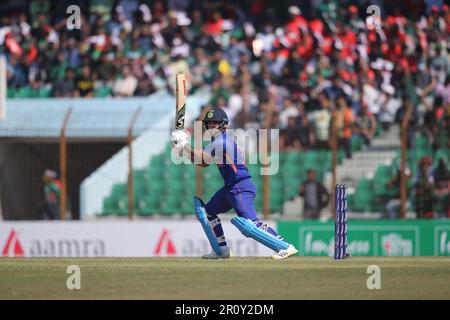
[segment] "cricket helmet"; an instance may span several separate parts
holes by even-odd
[[[207,112],[203,121],[203,124],[205,127],[208,122],[214,122],[219,123],[219,129],[223,129],[225,125],[227,125],[229,121],[228,117],[225,111],[221,108],[212,108]]]

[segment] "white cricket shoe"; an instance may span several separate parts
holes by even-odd
[[[288,248],[285,250],[280,250],[279,252],[272,256],[272,258],[276,260],[280,260],[285,259],[291,256],[296,254],[298,251],[291,243]]]
[[[221,247],[220,246],[221,251],[221,255],[217,255],[217,254],[213,249],[211,253],[206,254],[201,257],[204,259],[226,259],[231,257],[231,251],[229,247],[225,246]]]

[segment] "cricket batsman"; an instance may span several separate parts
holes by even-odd
[[[191,147],[189,134],[183,130],[174,130],[171,135],[171,142],[173,147],[179,150],[184,149],[190,156],[192,162],[196,159],[203,159],[198,166],[206,167],[215,162],[224,180],[224,187],[217,191],[206,204],[199,197],[194,197],[194,204],[197,217],[213,249],[211,253],[202,256],[206,259],[230,258],[231,254],[225,238],[219,215],[228,211],[233,208],[238,216],[231,219],[231,223],[245,236],[251,238],[277,252],[272,258],[278,260],[284,259],[297,253],[297,249],[293,245],[288,243],[270,227],[258,219],[254,203],[256,192],[256,186],[251,177],[245,163],[245,158],[238,148],[234,138],[226,133],[228,117],[224,110],[220,108],[214,108],[208,111],[203,122],[203,126],[211,137],[212,143],[203,149],[195,149]]]

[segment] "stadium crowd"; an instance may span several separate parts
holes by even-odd
[[[27,97],[42,97],[145,96],[159,90],[173,90],[173,76],[180,72],[188,73],[191,94],[204,87],[211,90],[211,105],[225,108],[233,126],[239,128],[281,128],[280,148],[285,151],[297,151],[314,148],[329,148],[331,118],[335,119],[340,143],[349,159],[352,155],[351,138],[358,134],[368,146],[379,129],[401,120],[408,108],[408,101],[416,97],[422,108],[414,106],[409,126],[409,147],[414,148],[414,135],[420,130],[435,148],[450,147],[450,95],[448,45],[450,26],[449,7],[438,0],[381,1],[376,1],[382,16],[366,14],[367,1],[279,1],[257,0],[253,1],[143,0],[81,0],[77,2],[82,11],[80,29],[66,26],[67,10],[74,0],[1,1],[0,8],[0,52],[7,57],[7,77],[10,96]],[[392,100],[402,101],[402,106],[397,110],[387,107]]]
[[[0,50],[8,59],[8,87],[18,95],[67,97],[116,96],[144,96],[172,86],[170,79],[177,72],[189,73],[193,92],[207,85],[213,92],[211,104],[225,107],[235,127],[274,127],[283,129],[282,149],[296,150],[328,144],[331,114],[335,112],[341,142],[350,158],[349,141],[353,134],[360,134],[368,145],[375,133],[377,124],[390,116],[382,103],[367,105],[362,98],[368,89],[378,90],[380,100],[385,102],[392,98],[401,98],[406,95],[405,74],[410,74],[419,97],[440,96],[440,106],[427,106],[429,113],[418,114],[426,125],[428,136],[432,136],[433,110],[440,107],[448,114],[450,94],[447,46],[450,14],[447,6],[437,1],[395,1],[386,6],[379,0],[383,19],[367,15],[364,1],[358,6],[348,1],[307,1],[300,5],[289,5],[293,1],[283,1],[284,7],[269,1],[198,1],[82,0],[77,2],[81,9],[80,30],[66,24],[66,10],[74,1],[2,1],[0,27]]]

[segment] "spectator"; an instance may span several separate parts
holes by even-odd
[[[19,58],[14,55],[11,55],[7,68],[7,83],[8,87],[17,88],[25,86],[27,83],[27,74],[24,69],[24,67],[21,62],[20,64]]]
[[[428,139],[429,143],[433,146],[434,150],[439,148],[439,133],[440,129],[444,126],[445,118],[445,111],[443,103],[443,98],[440,96],[435,96],[433,106],[430,106],[424,98],[422,101],[425,105],[427,110],[424,115],[424,123],[423,132]]]
[[[316,178],[316,172],[311,169],[307,169],[307,180],[300,186],[299,193],[300,196],[304,197],[304,219],[312,219],[316,220],[320,218],[320,213],[323,208],[326,207],[329,201],[329,193],[320,181],[319,183]]]
[[[354,117],[353,112],[351,106],[347,102],[345,95],[339,95],[337,102],[337,106],[336,121],[338,133],[339,141],[339,145],[343,145],[346,155],[347,159],[352,159],[352,148],[351,144],[352,134],[354,123]]]
[[[239,42],[236,36],[231,36],[229,45],[224,54],[224,58],[228,61],[229,61],[232,67],[237,68],[237,67],[241,62],[241,54],[243,54],[248,56],[250,54],[249,53],[247,49],[243,44]]]
[[[401,199],[400,198],[400,184],[401,180],[400,178],[401,172],[399,168],[395,174],[386,184],[386,186],[389,191],[389,199],[386,205],[386,210],[387,218],[392,219],[396,219],[400,218]],[[407,181],[410,177],[411,173],[409,169],[405,169],[405,174]],[[410,202],[407,200],[405,206],[407,211],[410,207]],[[387,199],[380,199],[381,201],[385,201]],[[407,197],[408,199],[408,194]]]
[[[216,102],[216,106],[225,110],[227,114],[227,116],[230,112],[227,102],[227,101],[224,96],[220,95],[217,99]]]
[[[414,181],[415,199],[415,205],[417,214],[417,218],[433,218],[433,207],[434,183],[434,179],[433,175],[431,171],[431,166],[433,162],[431,157],[425,156],[419,160],[418,166],[419,166],[417,174]]]
[[[312,117],[312,121],[314,129],[314,135],[315,133],[314,139],[315,143],[318,148],[329,148],[330,129],[331,119],[331,111],[330,113],[331,106],[331,102],[328,98],[325,92],[319,94],[319,98],[320,110],[313,113]]]
[[[239,85],[234,93],[230,97],[228,103],[228,110],[229,110],[228,114],[230,118],[230,122],[234,128],[234,120],[236,116],[242,109],[244,104],[250,105],[250,109],[254,108],[258,104],[258,100],[256,95],[251,93],[249,89],[245,86]]]
[[[63,51],[59,51],[56,56],[56,58],[51,69],[51,73],[50,76],[52,80],[56,81],[56,83],[64,79],[67,74],[66,71],[68,67],[68,62]]]
[[[73,97],[76,90],[75,83],[75,73],[74,69],[70,68],[66,68],[66,74],[63,80],[62,80],[55,85],[54,91],[54,95],[57,97]]]
[[[194,91],[198,88],[202,87],[205,83],[209,83],[212,76],[210,70],[210,64],[207,56],[204,49],[200,47],[194,50],[194,55],[191,59],[190,65],[191,73],[191,80],[190,78],[191,85]]]
[[[116,97],[117,96],[122,97],[133,96],[138,84],[137,80],[132,74],[129,67],[125,67],[123,70],[121,78],[116,80],[113,87],[113,91]]]
[[[248,66],[260,101],[267,97],[265,91],[273,85],[279,86],[293,99],[301,98],[306,103],[316,98],[316,93],[325,90],[332,101],[343,92],[353,98],[349,103],[357,110],[364,86],[369,85],[375,89],[381,88],[392,96],[400,97],[406,89],[401,87],[406,69],[412,70],[417,88],[432,94],[437,90],[441,91],[448,75],[449,65],[446,42],[448,6],[416,6],[408,12],[398,12],[399,4],[385,7],[390,10],[382,21],[383,31],[368,30],[360,15],[366,9],[363,3],[347,6],[333,0],[307,2],[301,6],[289,5],[284,15],[261,14],[269,5],[257,3],[249,11],[245,2],[229,6],[221,2],[213,4],[209,1],[192,4],[181,1],[154,1],[150,7],[145,1],[131,0],[100,0],[82,1],[88,9],[83,11],[81,29],[66,30],[65,25],[65,2],[54,4],[47,0],[33,0],[27,5],[16,5],[17,11],[3,20],[0,35],[0,45],[6,54],[9,66],[18,66],[16,72],[10,67],[8,82],[19,88],[31,83],[37,89],[50,83],[55,87],[68,66],[78,71],[82,65],[89,65],[93,77],[97,74],[102,81],[114,80],[116,72],[111,72],[111,63],[121,75],[124,68],[130,66],[130,60],[137,60],[141,70],[147,67],[141,59],[145,56],[151,60],[150,65],[157,75],[158,81],[149,76],[157,89],[165,89],[171,75],[188,61],[191,68],[199,63],[193,63],[189,53],[201,48],[206,52],[200,61],[210,67],[209,72],[195,71],[192,84],[195,89],[210,84],[217,75],[224,75],[234,86],[240,79],[237,71],[243,63]],[[60,66],[43,66],[34,62],[41,56],[47,65],[61,50],[65,57]],[[174,65],[167,68],[167,58],[175,58]],[[40,71],[39,82],[34,77],[35,69]],[[287,117],[281,117],[283,127],[287,124]],[[164,73],[157,71],[164,66]],[[148,93],[144,90],[134,94]],[[12,1],[5,0],[6,6]]]
[[[86,65],[82,67],[82,71],[80,76],[76,77],[75,82],[76,87],[75,96],[78,97],[93,97],[94,95],[94,80],[89,66]]]
[[[118,66],[117,66],[113,63],[112,58],[105,53],[103,53],[100,58],[100,62],[97,68],[96,69],[98,75],[98,79],[102,81],[107,83],[111,82],[115,80]]]
[[[287,127],[280,132],[280,150],[287,152],[297,152],[302,150],[302,146],[300,140],[300,132],[296,126],[296,117],[292,116],[288,118],[288,123]]]
[[[137,87],[135,93],[136,96],[147,96],[155,92],[157,90],[156,89],[153,83],[148,74],[141,70],[137,70]]]
[[[306,113],[304,104],[300,101],[299,101],[297,105],[298,115],[296,118],[296,125],[298,129],[299,133],[300,144],[301,144],[303,148],[309,148],[310,146],[310,127]]]
[[[435,55],[431,55],[430,61],[431,73],[438,81],[439,83],[443,83],[448,75],[449,65],[448,58],[446,50],[442,50],[442,45],[439,40],[435,43],[434,54]]]
[[[434,175],[435,185],[435,189],[434,191],[438,210],[443,210],[440,212],[436,212],[441,216],[450,218],[450,173],[445,162],[444,158],[440,158],[436,169]]]
[[[450,105],[450,75],[449,73],[446,77],[445,82],[438,85],[437,85],[435,93],[437,94],[435,95],[442,96],[444,100],[444,102],[443,100],[444,105]]]
[[[60,219],[60,193],[61,187],[59,179],[57,179],[57,175],[55,171],[48,169],[43,173],[44,190],[45,200],[45,205],[43,215],[44,213],[44,219],[52,220],[56,220]]]
[[[424,62],[420,63],[418,63],[418,71],[414,76],[415,83],[417,88],[416,89],[422,98],[424,98],[428,96],[433,90],[436,86],[436,82],[434,78],[432,77],[428,64]]]
[[[375,134],[377,126],[377,122],[375,117],[372,113],[368,111],[368,107],[366,103],[363,103],[356,119],[356,124],[355,133],[359,134],[363,138],[365,146],[370,146],[371,141]]]
[[[49,17],[48,13],[50,9],[50,2],[46,0],[32,0],[29,7],[30,13],[32,20],[32,26],[34,27],[38,22],[33,20],[37,17],[41,16],[45,18],[46,21]]]
[[[287,128],[288,124],[289,118],[294,117],[295,119],[298,115],[298,110],[289,98],[284,98],[283,103],[283,109],[280,114],[281,129],[283,129]]]

